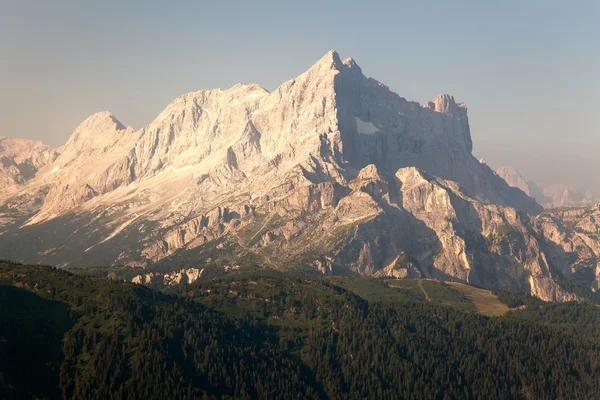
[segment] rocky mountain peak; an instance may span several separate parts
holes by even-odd
[[[331,49],[323,56],[316,62],[310,67],[308,71],[340,70],[343,65],[339,55],[334,49]]]
[[[513,167],[509,166],[505,166],[497,169],[496,173],[501,177],[511,186],[520,189],[528,195],[532,196],[529,183],[525,180],[517,169]]]
[[[465,103],[458,103],[454,100],[454,96],[447,94],[441,94],[431,101],[426,103],[422,106],[432,110],[438,112],[446,114],[457,114],[459,110],[466,114],[467,106]]]
[[[74,131],[65,145],[65,148],[73,147],[86,147],[95,146],[105,141],[112,141],[111,135],[124,130],[127,128],[108,111],[102,111],[94,114],[85,119]]]
[[[352,70],[358,73],[362,74],[362,70],[358,64],[357,64],[353,58],[349,57],[342,61],[343,65]]]
[[[343,63],[338,53],[334,50],[330,50],[316,62],[309,67],[306,71],[295,78],[283,83],[278,89],[288,90],[290,88],[290,84],[295,84],[301,82],[307,91],[322,91],[326,86],[328,90],[333,90],[333,80],[343,71],[347,69]]]
[[[92,115],[83,121],[75,130],[61,150],[56,163],[63,165],[68,163],[76,159],[83,159],[87,155],[97,152],[104,152],[108,149],[114,147],[116,143],[123,140],[123,136],[134,132],[133,128],[127,128],[108,111],[104,111]]]
[[[93,114],[87,118],[76,128],[75,132],[94,129],[99,130],[106,130],[110,129],[115,130],[122,130],[127,128],[119,121],[116,118],[111,112],[107,111],[103,111]]]

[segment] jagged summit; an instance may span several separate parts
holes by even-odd
[[[427,103],[424,106],[438,112],[449,114],[455,114],[458,107],[467,109],[465,103],[456,103],[454,96],[447,94],[439,94],[434,100]]]
[[[333,71],[337,71],[342,70],[344,66],[338,53],[333,49],[331,49],[309,67],[306,71],[299,75],[296,79],[304,75],[310,74],[314,74],[320,72]]]
[[[87,129],[103,129],[108,126],[117,130],[122,130],[127,128],[110,112],[108,111],[96,112],[98,113],[93,114],[87,118],[77,127],[75,131],[83,131]]]
[[[240,89],[245,90],[249,92],[259,91],[260,92],[264,92],[268,94],[270,92],[260,85],[253,83],[246,84],[242,83],[236,83],[229,89],[231,90],[235,90]]]
[[[362,74],[362,70],[358,64],[357,64],[353,58],[349,57],[350,58],[347,58],[342,62],[345,66]]]
[[[340,69],[342,65],[342,62],[340,57],[336,50],[331,49],[323,56],[316,62],[315,62],[309,70],[316,68]]]
[[[78,158],[81,159],[85,154],[89,154],[99,150],[104,150],[113,147],[115,143],[123,140],[122,136],[133,132],[133,128],[127,128],[108,111],[103,111],[92,115],[83,121],[75,130],[61,150],[57,162],[63,164],[67,162]]]
[[[94,114],[84,120],[75,130],[61,150],[61,155],[64,157],[68,153],[70,158],[80,157],[80,151],[85,151],[96,148],[100,148],[110,146],[127,128],[108,111],[102,111]],[[133,132],[133,127],[129,129]]]

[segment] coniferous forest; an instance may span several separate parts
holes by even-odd
[[[600,399],[600,308],[588,303],[549,304],[506,294],[516,306],[502,317],[492,317],[426,301],[398,288],[394,299],[368,299],[327,279],[294,276],[242,275],[202,280],[165,292],[109,279],[86,277],[50,267],[18,265],[6,262],[0,263],[0,399],[348,399]]]

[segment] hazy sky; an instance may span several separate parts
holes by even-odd
[[[491,166],[514,165],[528,178],[543,183],[570,183],[589,188],[600,195],[600,125],[599,121],[600,73],[600,1],[459,1],[257,1],[172,1],[0,0],[0,135],[39,139],[56,146],[63,144],[74,129],[89,114],[108,109],[124,124],[139,128],[150,122],[169,102],[182,93],[208,88],[227,88],[238,82],[256,82],[270,90],[305,70],[331,48],[335,48],[342,58],[353,57],[366,75],[382,81],[401,96],[423,103],[441,93],[449,93],[468,105],[475,155],[486,159]]]

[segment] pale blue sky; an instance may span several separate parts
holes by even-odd
[[[96,111],[109,110],[125,124],[139,128],[150,122],[169,102],[182,93],[208,88],[229,87],[238,82],[255,82],[271,90],[284,81],[298,75],[332,47],[343,57],[353,57],[366,75],[382,81],[403,97],[423,103],[440,93],[449,93],[468,105],[476,157],[484,157],[491,166],[514,165],[528,178],[544,183],[559,182],[586,186],[600,194],[600,156],[600,125],[597,111],[600,94],[600,1],[593,1],[388,1],[167,1],[0,0],[0,135],[39,139],[54,145],[62,145],[80,121]]]

